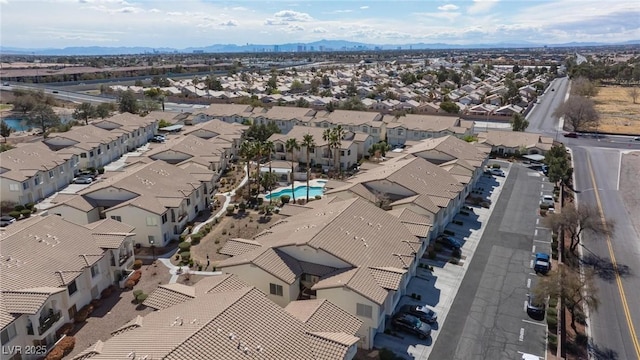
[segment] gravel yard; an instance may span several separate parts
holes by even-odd
[[[99,340],[106,340],[111,337],[110,333],[139,315],[144,316],[153,310],[133,303],[133,291],[126,291],[118,290],[107,298],[102,300],[102,304],[93,311],[85,323],[76,324],[74,329],[70,335],[76,337],[76,344],[73,350],[65,359],[69,359],[76,354],[83,351],[94,343]],[[151,293],[160,284],[168,284],[170,277],[169,270],[162,264],[157,262],[153,265],[145,265],[141,268],[142,276],[134,290],[140,289],[146,294]]]

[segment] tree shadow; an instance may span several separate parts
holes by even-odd
[[[626,265],[617,263],[615,268],[613,263],[609,260],[593,254],[588,254],[583,257],[582,264],[592,267],[596,274],[602,279],[607,281],[611,281],[615,280],[616,267],[617,267],[617,271],[620,277],[626,277],[632,275],[630,268]]]
[[[604,347],[601,347],[597,345],[593,345],[591,353],[592,355],[594,360],[616,360],[620,359],[618,354],[615,350]]]

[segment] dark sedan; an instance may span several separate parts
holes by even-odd
[[[397,330],[402,331],[416,335],[421,339],[425,339],[429,337],[431,333],[431,328],[428,324],[421,321],[416,317],[408,314],[400,313],[395,315],[392,319],[392,327]]]
[[[409,314],[418,318],[424,322],[431,323],[435,323],[437,320],[437,314],[434,310],[427,306],[415,305],[404,305],[400,307],[399,312]]]

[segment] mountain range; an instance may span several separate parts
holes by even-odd
[[[128,47],[104,47],[98,46],[51,48],[34,48],[0,47],[0,54],[7,55],[29,55],[92,56],[120,55],[166,53],[241,53],[264,52],[307,52],[330,51],[356,51],[379,50],[422,50],[431,49],[435,50],[450,49],[479,49],[502,48],[508,49],[519,48],[534,48],[547,47],[551,48],[570,47],[614,46],[635,45],[640,45],[640,40],[634,40],[618,43],[576,42],[557,44],[543,44],[528,42],[463,45],[440,43],[419,43],[396,45],[379,45],[340,40],[321,40],[316,42],[304,43],[266,44],[247,44],[243,45],[231,44],[217,44],[201,47],[176,48]]]

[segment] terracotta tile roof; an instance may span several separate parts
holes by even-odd
[[[210,106],[199,112],[212,116],[226,117],[236,115],[251,117],[253,113],[252,114],[253,107],[249,105],[237,104],[211,104]]]
[[[386,289],[391,290],[397,290],[400,288],[400,284],[402,280],[402,276],[406,273],[406,270],[390,268],[369,268],[369,270],[376,281],[380,286]]]
[[[0,153],[0,166],[2,173],[0,173],[0,178],[5,178],[17,181],[23,181],[37,174],[38,171],[47,171],[66,162],[65,158],[50,150],[47,146],[39,142],[26,144]]]
[[[431,152],[444,154],[450,157],[450,160],[457,159],[465,160],[474,167],[481,167],[489,152],[484,146],[478,146],[457,138],[454,136],[443,136],[445,137],[426,139],[404,150],[408,153],[418,157],[423,156],[429,160],[430,155],[422,155],[421,153],[427,154]]]
[[[195,297],[195,288],[191,286],[175,283],[170,284],[161,285],[153,291],[143,303],[143,305],[148,306],[157,310],[164,309],[174,305],[178,304]]]
[[[502,146],[510,148],[516,148],[523,147],[527,148],[538,147],[546,150],[549,149],[553,140],[547,137],[543,137],[538,134],[533,133],[506,131],[492,130],[484,133],[480,133],[478,141],[484,143],[494,146]]]
[[[338,270],[321,278],[312,288],[312,290],[318,290],[330,288],[345,287],[352,290],[378,304],[383,304],[387,296],[387,292],[375,279],[368,268],[360,267],[362,268],[342,269]]]
[[[142,316],[138,315],[136,317],[123,325],[112,332],[111,333],[112,336],[118,335],[137,328],[141,327],[143,324],[144,319]]]
[[[68,206],[82,211],[87,212],[97,207],[97,203],[91,199],[86,198],[80,195],[74,194],[63,194],[59,193],[52,199],[51,203],[55,205],[51,208],[55,210],[55,207],[63,204]],[[53,210],[50,212],[55,213],[55,211]]]
[[[235,256],[240,255],[260,247],[262,246],[259,242],[243,239],[235,238],[233,239],[229,239],[225,244],[220,250],[220,254]]]
[[[209,276],[199,281],[195,286],[197,294],[206,293],[211,293],[231,291],[239,290],[249,286],[241,280],[236,276],[232,274],[224,274],[217,276]]]
[[[3,291],[45,287],[59,287],[67,284],[78,276],[85,268],[90,266],[104,256],[104,250],[99,247],[90,229],[74,224],[59,217],[51,215],[34,219],[25,227],[15,232],[3,235],[0,241],[2,252],[0,256],[0,281]]]
[[[20,317],[20,314],[18,314],[10,313],[6,308],[6,303],[4,299],[4,293],[0,291],[0,330],[2,330],[7,326]]]
[[[9,313],[20,314],[28,314],[33,315],[38,312],[51,295],[64,291],[64,288],[50,288],[44,287],[42,288],[24,289],[12,291],[3,291],[3,299],[5,308]]]
[[[118,221],[108,218],[84,225],[87,228],[93,230],[94,233],[108,234],[111,233],[130,233],[134,231],[135,227],[131,225]]]
[[[410,130],[416,130],[438,132],[446,130],[459,124],[460,118],[456,116],[430,115],[416,114],[406,114],[405,116],[401,116],[397,118],[394,116],[385,116],[383,121],[387,123],[387,129],[399,127],[403,127]]]
[[[359,340],[359,338],[352,335],[346,334],[316,332],[308,334],[312,352],[316,359],[324,359],[329,360],[340,359],[344,359],[348,351],[350,346],[356,344]]]
[[[304,323],[308,332],[319,332],[330,331],[333,333],[340,333],[355,334],[359,329],[362,323],[358,318],[325,299],[314,299],[310,300],[300,300],[290,302],[284,309],[289,313]]]
[[[254,110],[254,117],[264,116],[265,118],[275,120],[291,120],[296,119],[304,121],[310,121],[317,111],[305,108],[274,106],[266,111],[266,113],[256,113]]]
[[[121,330],[112,338],[77,355],[74,359],[83,359],[87,356],[95,360],[107,359],[122,360],[134,353],[136,358],[191,359],[209,358],[213,354],[218,358],[228,360],[253,358],[274,359],[335,359],[335,354],[345,353],[357,339],[353,337],[353,333],[341,333],[339,326],[312,334],[308,333],[305,324],[268,299],[265,295],[255,288],[244,288],[239,290],[199,295],[194,299],[148,314],[142,319],[135,319],[124,327],[128,329],[124,334]]]
[[[317,114],[313,122],[318,122],[327,121],[332,124],[339,125],[337,124],[346,125],[361,125],[366,124],[375,127],[380,127],[382,124],[382,115],[376,112],[356,111],[340,110],[336,110],[332,112],[322,112]]]
[[[396,208],[387,212],[397,217],[409,230],[413,234],[418,237],[428,237],[432,226],[432,221],[428,217],[414,212],[409,209],[405,208]],[[420,247],[418,243],[418,248]]]

